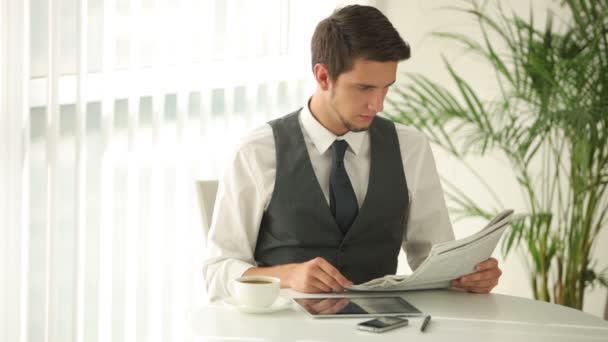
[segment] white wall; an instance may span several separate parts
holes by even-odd
[[[400,64],[400,71],[417,72],[443,84],[451,90],[455,89],[441,59],[442,53],[455,66],[457,71],[466,78],[481,95],[487,98],[498,95],[493,70],[470,55],[464,54],[460,46],[430,36],[429,33],[435,31],[456,31],[476,37],[480,36],[477,25],[470,16],[441,8],[465,3],[446,0],[382,0],[377,2],[378,7],[384,12],[412,48],[412,59]],[[471,164],[501,195],[501,199],[505,206],[518,210],[526,209],[510,167],[500,155],[496,154],[483,158],[471,159]],[[485,192],[473,176],[457,162],[436,147],[434,150],[439,172],[468,192],[470,196],[479,203],[491,202],[491,197]],[[505,261],[498,251],[494,256],[499,259],[503,273],[500,284],[493,292],[517,296],[532,297],[527,275],[527,270],[522,260],[513,254]],[[606,303],[606,288],[597,288],[586,293],[584,311],[603,317]],[[534,0],[533,5],[537,25],[543,25],[547,8],[552,8],[559,18],[565,16],[567,12],[557,6],[557,2],[549,0]],[[608,250],[602,247],[608,246],[608,227],[604,227],[602,234],[597,238],[595,255],[600,269],[608,266]],[[462,237],[481,227],[479,221],[471,220],[453,223],[457,238]],[[530,6],[530,0],[512,0],[503,4],[504,8],[511,6],[518,14],[528,17]],[[399,272],[408,272],[408,267],[404,255],[400,255]]]

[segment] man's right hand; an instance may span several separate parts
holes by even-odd
[[[346,298],[301,298],[297,301],[308,310],[310,313],[326,315],[333,314],[337,313],[341,311],[350,303],[350,299]]]
[[[347,287],[351,286],[353,283],[340,273],[333,265],[323,258],[319,257],[303,263],[296,264],[289,273],[286,280],[289,286],[295,290],[301,292],[313,293],[318,292],[342,292]]]
[[[262,275],[278,277],[281,281],[281,287],[289,287],[297,291],[308,293],[331,292],[342,292],[347,287],[354,284],[338,271],[333,265],[323,258],[318,257],[303,263],[297,263],[267,267],[256,267],[248,269],[243,275]]]

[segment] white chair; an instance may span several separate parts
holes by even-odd
[[[203,237],[204,241],[206,241],[212,220],[213,211],[218,185],[218,180],[201,180],[196,182],[196,186],[201,213],[202,224],[203,228]]]

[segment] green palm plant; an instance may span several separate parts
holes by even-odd
[[[467,13],[479,26],[482,36],[480,41],[458,33],[436,32],[435,36],[457,42],[489,64],[494,70],[500,96],[484,100],[444,57],[444,64],[457,90],[452,92],[421,74],[406,73],[405,79],[388,98],[389,108],[385,114],[395,121],[414,126],[426,133],[430,140],[458,159],[474,174],[481,179],[488,192],[501,204],[491,187],[467,162],[467,156],[501,151],[511,166],[527,206],[527,211],[519,215],[503,240],[502,251],[505,256],[515,250],[523,251],[527,257],[531,289],[535,298],[582,309],[585,288],[598,284],[608,286],[608,272],[596,270],[597,261],[592,258],[597,235],[607,223],[608,201],[606,197],[608,182],[608,3],[604,0],[564,0],[561,5],[571,18],[561,18],[558,31],[553,13],[548,11],[544,29],[536,29],[532,12],[527,19],[504,9],[497,0],[491,15],[487,5],[472,1],[462,7],[450,9]],[[476,203],[448,179],[444,178],[450,207],[458,217],[492,217],[500,208],[483,206]]]

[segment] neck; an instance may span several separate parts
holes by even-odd
[[[348,130],[343,124],[338,117],[338,114],[332,115],[333,110],[329,104],[321,94],[317,91],[312,97],[310,101],[309,106],[310,111],[315,119],[323,126],[331,132],[337,136],[341,136],[347,133]]]

